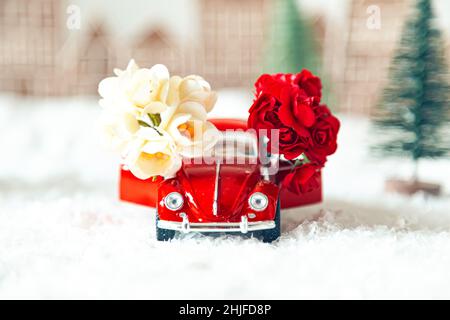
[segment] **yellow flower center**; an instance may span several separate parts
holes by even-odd
[[[190,139],[194,137],[194,127],[190,125],[187,123],[183,123],[177,127],[180,133],[184,136]]]
[[[161,152],[157,152],[153,154],[147,153],[142,153],[142,157],[147,160],[155,159],[160,160],[167,160],[169,157],[170,156],[166,154]]]

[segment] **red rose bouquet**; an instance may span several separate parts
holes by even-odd
[[[321,104],[322,92],[322,86],[320,78],[314,75],[309,70],[304,70],[298,74],[279,74],[271,75],[265,74],[259,77],[255,84],[256,92],[254,101],[249,111],[248,127],[257,130],[263,129],[268,130],[279,130],[279,144],[277,148],[279,155],[294,162],[294,169],[284,178],[283,185],[297,194],[308,192],[319,186],[319,171],[324,166],[328,156],[334,153],[337,148],[337,136],[340,125],[339,120],[334,117],[326,105]],[[271,146],[269,142],[267,151],[271,152]]]

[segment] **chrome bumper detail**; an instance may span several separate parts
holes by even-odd
[[[180,226],[181,230],[180,231],[184,233],[189,233],[190,231],[190,224],[187,215],[185,213],[181,213],[180,216],[181,218],[182,216],[183,221],[182,221]]]
[[[244,234],[246,234],[248,231],[248,217],[244,215],[244,216],[241,217],[241,221],[239,225],[240,229],[240,231]]]
[[[244,234],[248,232],[272,229],[276,226],[274,221],[270,220],[266,221],[248,222],[247,217],[244,215],[240,222],[222,222],[200,223],[190,223],[187,219],[187,217],[183,217],[183,222],[175,222],[171,221],[159,220],[157,224],[158,227],[164,229],[179,231],[183,233],[194,232],[240,232]]]

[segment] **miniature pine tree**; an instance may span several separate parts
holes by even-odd
[[[450,149],[450,133],[443,130],[449,130],[450,118],[450,113],[448,75],[444,55],[443,42],[439,30],[435,27],[432,8],[430,0],[416,0],[415,10],[410,18],[406,21],[400,43],[391,64],[389,84],[385,89],[375,120],[376,135],[379,140],[374,149],[384,155],[407,156],[415,162],[415,169],[413,179],[417,181],[417,168],[419,160],[425,158],[438,158],[447,155]]]
[[[264,72],[271,73],[297,73],[305,68],[317,73],[318,62],[315,50],[314,35],[308,23],[301,17],[295,0],[277,0],[273,2],[273,12],[271,29],[268,38],[268,44],[265,57]]]

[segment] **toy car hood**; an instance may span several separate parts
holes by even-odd
[[[218,161],[211,164],[185,164],[176,176],[183,189],[191,195],[191,201],[195,202],[202,212],[213,212],[217,210],[216,215],[220,216],[226,213],[241,211],[243,206],[247,200],[247,195],[253,191],[261,176],[259,165],[249,163],[237,165],[224,163]],[[213,209],[213,199],[217,198],[217,208]]]

